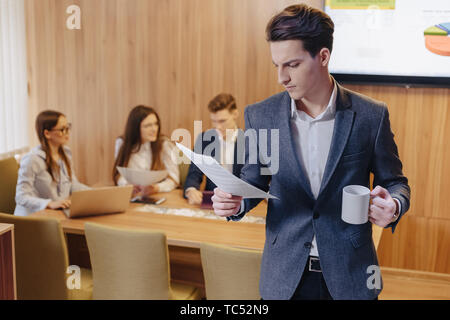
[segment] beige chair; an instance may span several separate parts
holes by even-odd
[[[260,268],[262,255],[262,251],[238,249],[229,247],[203,243],[200,248],[202,265],[204,275],[206,294],[206,298],[210,300],[260,300],[259,289]]]
[[[85,223],[85,232],[92,265],[94,289],[93,294],[94,299],[110,300],[117,299],[138,299],[167,300],[171,299],[182,300],[194,300],[200,298],[200,291],[194,287],[170,282],[168,247],[165,234],[161,232],[145,230],[129,230],[110,227],[92,223]]]
[[[15,208],[15,196],[19,165],[18,164],[14,157],[0,160],[0,212],[8,213],[13,215]]]
[[[55,219],[30,217],[21,217],[0,213],[0,223],[8,223],[14,225],[16,268],[17,298],[20,300],[40,300],[91,299],[92,295],[92,276],[90,270],[85,269],[81,269],[81,289],[67,289],[67,283],[68,277],[74,274],[67,274],[68,268],[68,258],[67,247],[62,229],[59,221]]]

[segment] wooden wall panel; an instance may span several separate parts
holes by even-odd
[[[449,248],[450,240],[450,219],[430,218],[418,217],[413,214],[407,214],[403,219],[393,235],[390,230],[384,230],[378,250],[380,262],[381,266],[394,266],[408,269],[421,270],[443,273],[449,273],[450,252]]]
[[[204,130],[210,126],[207,103],[216,94],[226,91],[235,95],[242,114],[245,105],[260,100],[280,90],[270,59],[268,46],[264,39],[265,24],[273,14],[294,1],[248,0],[164,0],[26,0],[30,103],[31,115],[30,126],[34,126],[34,119],[38,112],[48,108],[60,110],[65,113],[74,125],[70,144],[73,150],[76,170],[80,179],[89,184],[111,184],[110,172],[112,168],[115,138],[122,133],[128,112],[137,104],[147,104],[155,107],[161,116],[163,132],[169,135],[176,128],[193,129],[193,120],[204,120]],[[81,9],[82,22],[81,30],[67,30],[66,25],[66,7],[76,3]],[[308,1],[318,7],[323,1]],[[243,127],[244,123],[242,116],[238,123]],[[37,142],[33,130],[31,140]]]
[[[450,202],[446,201],[446,192],[450,187],[449,181],[450,173],[450,152],[446,145],[446,141],[450,136],[450,89],[438,88],[416,88],[373,86],[346,86],[349,88],[387,103],[389,109],[391,124],[399,150],[400,157],[404,166],[404,173],[408,178],[412,189],[411,210],[408,215],[432,218],[450,219]]]
[[[264,33],[266,23],[273,14],[288,5],[299,2],[287,0],[31,0],[26,0],[28,60],[31,117],[28,123],[34,128],[34,119],[39,111],[49,108],[63,111],[74,125],[70,145],[73,150],[76,171],[80,180],[88,184],[110,184],[114,150],[114,140],[123,130],[128,112],[136,104],[147,104],[155,107],[161,116],[163,132],[169,135],[175,128],[187,128],[193,136],[193,120],[203,120],[203,130],[210,126],[207,103],[215,94],[226,91],[235,95],[241,112],[239,123],[243,128],[244,123],[242,115],[245,105],[259,101],[281,90],[271,60]],[[442,236],[443,243],[431,241],[436,254],[431,257],[421,241],[443,221],[450,220],[450,206],[445,193],[449,190],[450,162],[449,148],[445,148],[446,138],[450,136],[450,89],[412,88],[385,86],[352,86],[347,87],[388,103],[393,128],[404,168],[412,189],[412,202],[408,217],[414,219],[402,221],[393,238],[388,235],[382,239],[379,252],[382,265],[396,267],[450,273],[450,264],[443,251],[450,247],[449,239]],[[68,30],[66,26],[66,8],[72,4],[80,5],[82,15],[82,30]],[[409,234],[410,230],[421,233],[420,237],[405,237],[403,233]],[[304,1],[320,7],[322,0]],[[447,222],[444,231],[450,232]],[[32,141],[37,142],[33,134]]]
[[[404,174],[408,177],[411,188],[411,208],[400,222],[393,236],[390,229],[384,230],[378,252],[381,265],[391,267],[396,267],[444,273],[450,273],[450,257],[449,253],[450,243],[450,203],[447,199],[447,191],[450,187],[449,181],[450,173],[450,152],[445,143],[450,136],[450,89],[440,88],[418,88],[375,86],[359,86],[354,85],[346,87],[387,103],[389,109],[391,124],[399,150],[400,157],[404,167]]]

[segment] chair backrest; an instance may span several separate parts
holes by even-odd
[[[163,232],[142,230],[129,230],[110,227],[92,223],[85,223],[85,233],[91,260],[93,279],[93,298],[110,300],[119,299],[171,299],[170,279],[168,249],[166,237]]]
[[[13,215],[15,208],[15,196],[19,165],[14,157],[5,159],[1,160],[0,161],[0,212],[8,213]]]
[[[66,273],[68,265],[68,259],[67,248],[61,226],[58,220],[49,218],[23,217],[0,213],[0,222],[5,223],[14,224],[14,228],[17,290],[17,298],[20,300],[26,300],[30,299],[37,300],[43,299],[56,300],[63,300],[68,299],[68,292],[66,284]]]
[[[211,244],[203,243],[200,248],[202,265],[205,283],[206,295],[207,299],[214,300],[260,300],[259,287],[260,268],[262,255],[261,251],[246,250]]]

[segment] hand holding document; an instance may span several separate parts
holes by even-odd
[[[167,177],[168,173],[166,170],[158,170],[154,171],[146,170],[133,169],[121,167],[117,167],[118,170],[122,177],[124,177],[127,182],[131,184],[136,185],[145,186],[152,185],[161,181]]]
[[[216,185],[220,189],[228,193],[245,198],[269,198],[278,199],[278,198],[257,188],[238,178],[221,166],[214,158],[193,152],[179,143],[176,143],[177,147]]]

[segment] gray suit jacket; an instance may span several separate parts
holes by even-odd
[[[375,299],[381,291],[369,278],[374,275],[373,266],[379,266],[372,238],[372,226],[370,222],[360,225],[351,225],[341,220],[342,190],[345,186],[354,184],[369,187],[369,174],[374,173],[373,186],[379,185],[387,189],[393,197],[401,202],[400,218],[389,226],[393,232],[401,217],[409,209],[410,197],[410,190],[407,179],[402,173],[402,165],[390,126],[389,115],[386,105],[346,89],[338,85],[335,124],[330,150],[319,194],[316,200],[312,194],[306,174],[303,170],[294,148],[290,122],[290,98],[287,92],[279,93],[263,101],[247,107],[245,111],[246,129],[279,129],[279,171],[271,175],[261,175],[262,162],[249,164],[248,148],[246,152],[246,164],[241,173],[241,179],[276,196],[279,200],[269,199],[266,223],[266,238],[261,267],[260,289],[261,297],[265,299],[287,299],[291,298],[300,280],[307,261],[314,233],[315,234],[324,278],[330,293],[334,299]],[[262,199],[245,199],[245,211],[230,219],[238,220],[259,203]],[[270,155],[270,138],[268,143]]]

